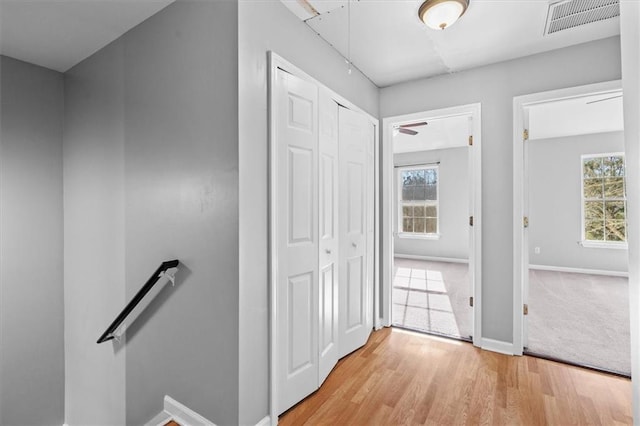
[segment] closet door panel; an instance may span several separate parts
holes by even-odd
[[[339,240],[338,236],[339,208],[338,191],[339,177],[338,172],[339,168],[338,123],[338,104],[325,92],[321,90],[320,97],[319,126],[320,126],[319,147],[320,164],[319,171],[319,191],[320,195],[319,204],[320,225],[319,234],[319,267],[321,272],[320,285],[320,314],[319,325],[320,329],[319,378],[319,384],[324,381],[339,359],[338,344],[338,316],[339,308],[338,279]]]
[[[367,188],[369,181],[367,175],[368,165],[367,146],[370,135],[368,129],[372,126],[363,115],[342,107],[339,109],[340,183],[340,243],[339,278],[340,330],[339,337],[341,358],[365,344],[372,330],[372,323],[368,319],[372,319],[372,290],[367,275],[367,264],[371,262],[367,258],[367,213],[369,192]]]
[[[278,354],[277,379],[278,397],[277,404],[279,412],[284,411],[317,389],[318,385],[318,306],[319,302],[318,265],[318,181],[318,91],[316,86],[285,72],[278,70],[276,78],[275,159],[276,164],[274,198],[277,213],[275,238],[277,246],[276,296],[277,348]]]

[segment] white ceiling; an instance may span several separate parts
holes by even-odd
[[[0,0],[0,54],[8,56],[58,71],[64,72],[119,37],[127,31],[161,10],[175,0]]]
[[[415,135],[409,135],[398,132],[394,130],[393,143],[393,153],[417,152],[468,146],[468,138],[471,133],[472,119],[471,115],[460,115],[437,119],[414,120],[414,123],[421,122],[427,122],[427,125],[408,128],[419,133]]]
[[[431,30],[418,19],[417,12],[422,0],[350,0],[307,0],[321,14],[304,21],[344,56],[348,58],[348,26],[349,4],[351,11],[351,62],[372,80],[377,86],[383,87],[409,80],[453,72],[586,42],[619,34],[619,17],[559,32],[551,35],[544,35],[549,0],[471,0],[467,11],[458,22],[444,31]],[[300,11],[298,0],[280,0],[302,19],[309,16]]]
[[[428,28],[416,17],[421,0],[340,0],[308,0],[321,14],[305,22],[346,57],[350,56],[347,40],[351,39],[351,61],[377,85],[382,87],[404,81],[453,72],[619,34],[619,17],[544,36],[543,36],[549,0],[471,0],[468,11],[456,24],[444,31],[436,31]],[[60,71],[65,71],[168,5],[175,0],[0,0],[0,53],[12,57]],[[298,0],[281,0],[289,7],[303,17]],[[348,22],[349,8],[351,17],[350,33]]]
[[[623,115],[623,99],[620,91],[616,92],[580,97],[535,105],[528,108],[529,126],[529,140],[565,137],[570,136],[608,132],[624,130]]]

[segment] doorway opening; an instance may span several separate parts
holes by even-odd
[[[481,186],[480,159],[480,104],[476,104],[394,117],[384,119],[383,214],[386,218],[383,231],[383,320],[386,324],[461,340],[471,341],[480,346],[480,195]]]
[[[521,291],[522,310],[517,315],[521,352],[626,376],[630,376],[630,347],[627,236],[626,227],[626,182],[622,104],[622,93],[619,81],[516,98],[514,102],[516,125],[520,133],[514,152],[514,182],[519,182],[514,189],[516,236],[516,292]]]

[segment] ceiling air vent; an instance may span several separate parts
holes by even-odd
[[[562,0],[549,5],[545,34],[546,35],[588,24],[613,18],[620,16],[619,4],[619,0]]]

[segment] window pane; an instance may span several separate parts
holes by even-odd
[[[426,219],[426,233],[437,233],[437,219],[433,218],[428,218],[430,219]]]
[[[584,198],[603,198],[603,180],[599,178],[585,178],[583,186],[584,186]]]
[[[403,218],[403,232],[413,232],[413,219],[409,218],[405,218],[404,220]]]
[[[415,184],[413,177],[413,171],[403,171],[402,174],[402,178],[403,186],[410,186]]]
[[[413,207],[411,206],[404,205],[402,209],[403,209],[403,217],[405,218],[414,216],[413,215]]]
[[[414,219],[414,232],[419,233],[424,233],[425,231],[425,219],[423,218],[418,218]]]
[[[619,241],[623,242],[626,241],[625,220],[611,220],[606,222],[605,228],[606,232],[606,241]]]
[[[425,173],[426,179],[425,177],[426,182],[425,183],[429,185],[433,185],[437,184],[437,169],[427,169],[426,171],[425,169]]]
[[[624,161],[622,156],[612,156],[610,157],[605,157],[603,163],[603,168],[604,176],[611,177],[621,177],[625,175],[624,170]]]
[[[585,239],[593,241],[604,241],[604,225],[603,221],[587,221],[585,224]]]
[[[414,216],[417,217],[425,217],[425,206],[415,206],[414,209]]]
[[[412,186],[403,186],[402,191],[402,199],[405,200],[412,200],[413,198],[413,193],[414,187]]]
[[[412,173],[414,173],[415,184],[418,185],[423,185],[426,183],[425,178],[425,170],[416,170]]]
[[[415,187],[414,191],[413,200],[426,200],[425,187],[424,185],[420,185]]]
[[[605,204],[605,218],[607,221],[612,220],[620,220],[625,221],[625,201],[607,201]]]
[[[623,198],[625,194],[624,193],[624,177],[611,177],[609,178],[605,178],[604,189],[606,199],[607,198]]]
[[[437,216],[437,207],[434,205],[429,205],[425,206],[425,216],[427,217],[436,218]]]
[[[598,158],[589,158],[584,160],[583,165],[583,176],[586,178],[600,177],[602,174],[603,161],[602,156]]]
[[[437,185],[435,184],[431,184],[426,186],[426,189],[425,200],[436,201],[437,199]]]
[[[598,220],[602,224],[604,221],[604,207],[602,202],[598,201],[589,201],[585,203],[585,221]]]

